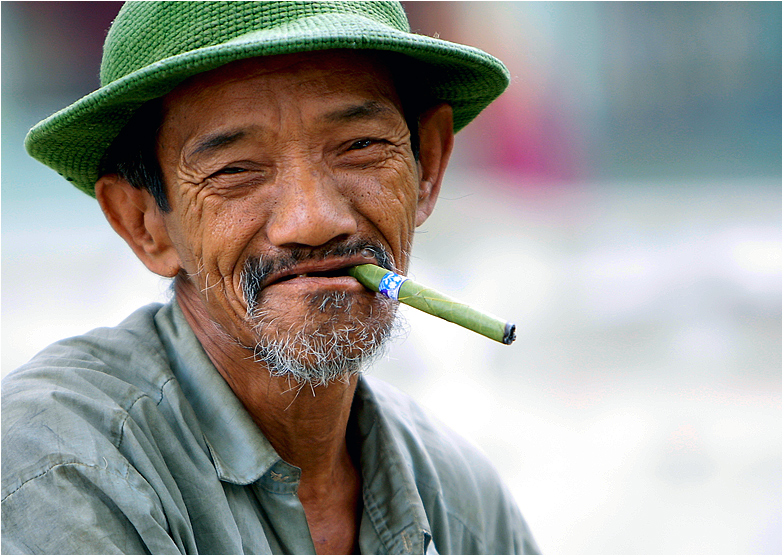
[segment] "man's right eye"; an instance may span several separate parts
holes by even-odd
[[[227,167],[223,169],[222,169],[215,173],[215,175],[224,174],[237,174],[243,172],[247,171],[246,170],[245,168],[235,167]]]
[[[363,149],[369,146],[374,143],[373,139],[366,138],[361,140],[356,141],[350,145],[349,150],[354,150]]]

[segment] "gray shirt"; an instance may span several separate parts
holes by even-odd
[[[280,458],[207,357],[175,302],[141,308],[116,328],[104,328],[53,344],[2,382],[2,553],[194,553],[215,554],[314,553],[314,547],[297,493],[300,471]],[[359,543],[361,553],[480,553],[503,554],[538,551],[514,501],[491,465],[475,448],[422,411],[411,399],[378,380],[360,379],[349,426],[359,435],[363,498]]]

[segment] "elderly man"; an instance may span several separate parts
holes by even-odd
[[[3,386],[3,551],[47,553],[535,553],[536,546],[510,495],[484,457],[394,389],[357,374],[388,338],[395,312],[394,302],[367,290],[346,273],[354,264],[373,263],[401,273],[407,270],[414,231],[433,211],[452,146],[453,136],[504,89],[508,79],[504,66],[479,50],[412,34],[400,5],[381,2],[143,2],[125,4],[106,38],[100,89],[34,127],[27,139],[28,152],[95,197],[109,222],[151,272],[175,279],[173,301],[140,309],[120,325],[54,344],[7,378]]]

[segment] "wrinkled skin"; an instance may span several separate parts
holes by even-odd
[[[451,107],[437,106],[420,116],[420,161],[415,160],[399,98],[386,68],[370,54],[334,51],[239,61],[188,80],[164,98],[164,119],[159,132],[157,151],[172,211],[163,215],[148,192],[137,190],[117,175],[102,176],[96,184],[96,195],[110,223],[152,272],[177,278],[176,294],[186,318],[213,362],[282,458],[302,469],[300,493],[318,552],[337,553],[355,550],[360,483],[356,463],[350,458],[345,433],[356,380],[330,384],[307,397],[281,396],[291,391],[284,380],[261,372],[247,351],[264,335],[276,335],[293,328],[316,331],[325,327],[341,328],[357,322],[371,329],[392,320],[388,305],[348,276],[297,276],[376,260],[366,254],[322,257],[334,245],[362,241],[384,248],[397,272],[406,272],[415,228],[424,222],[433,210],[452,145]],[[272,276],[257,301],[267,318],[260,328],[248,314],[240,277],[247,259],[257,257],[283,258],[295,251],[320,255],[283,272],[296,278]],[[314,306],[336,292],[352,299],[350,311],[317,311]]]
[[[389,80],[380,80],[363,64],[352,64],[328,74],[311,61],[288,60],[273,68],[249,62],[237,64],[202,81],[183,87],[166,99],[159,156],[172,196],[172,214],[167,217],[167,228],[180,259],[179,265],[200,288],[201,297],[212,318],[248,346],[256,341],[247,331],[246,303],[241,294],[239,275],[246,257],[261,254],[274,257],[297,247],[317,248],[339,239],[368,238],[381,243],[390,253],[399,270],[405,269],[417,218],[418,176],[410,148],[409,133]],[[362,290],[355,281],[302,278],[270,286],[264,301],[267,310],[277,314],[276,328],[285,330],[307,318],[313,320],[321,317],[308,310],[305,298],[319,289],[347,289],[363,300],[356,308],[368,320],[373,297]],[[225,145],[193,154],[206,136],[232,135],[244,134]],[[375,114],[349,117],[339,112],[374,102]]]

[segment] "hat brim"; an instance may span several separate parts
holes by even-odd
[[[335,49],[375,50],[399,53],[413,58],[426,65],[426,83],[421,84],[433,98],[449,103],[453,107],[455,131],[459,131],[504,91],[509,82],[509,73],[500,61],[481,50],[421,35],[404,32],[355,14],[321,14],[299,20],[277,28],[255,31],[218,45],[193,50],[167,58],[138,70],[104,86],[44,120],[30,130],[25,140],[25,147],[31,156],[51,167],[85,193],[94,196],[94,185],[99,177],[99,165],[106,150],[139,107],[148,101],[165,95],[187,78],[237,60],[265,56]]]

